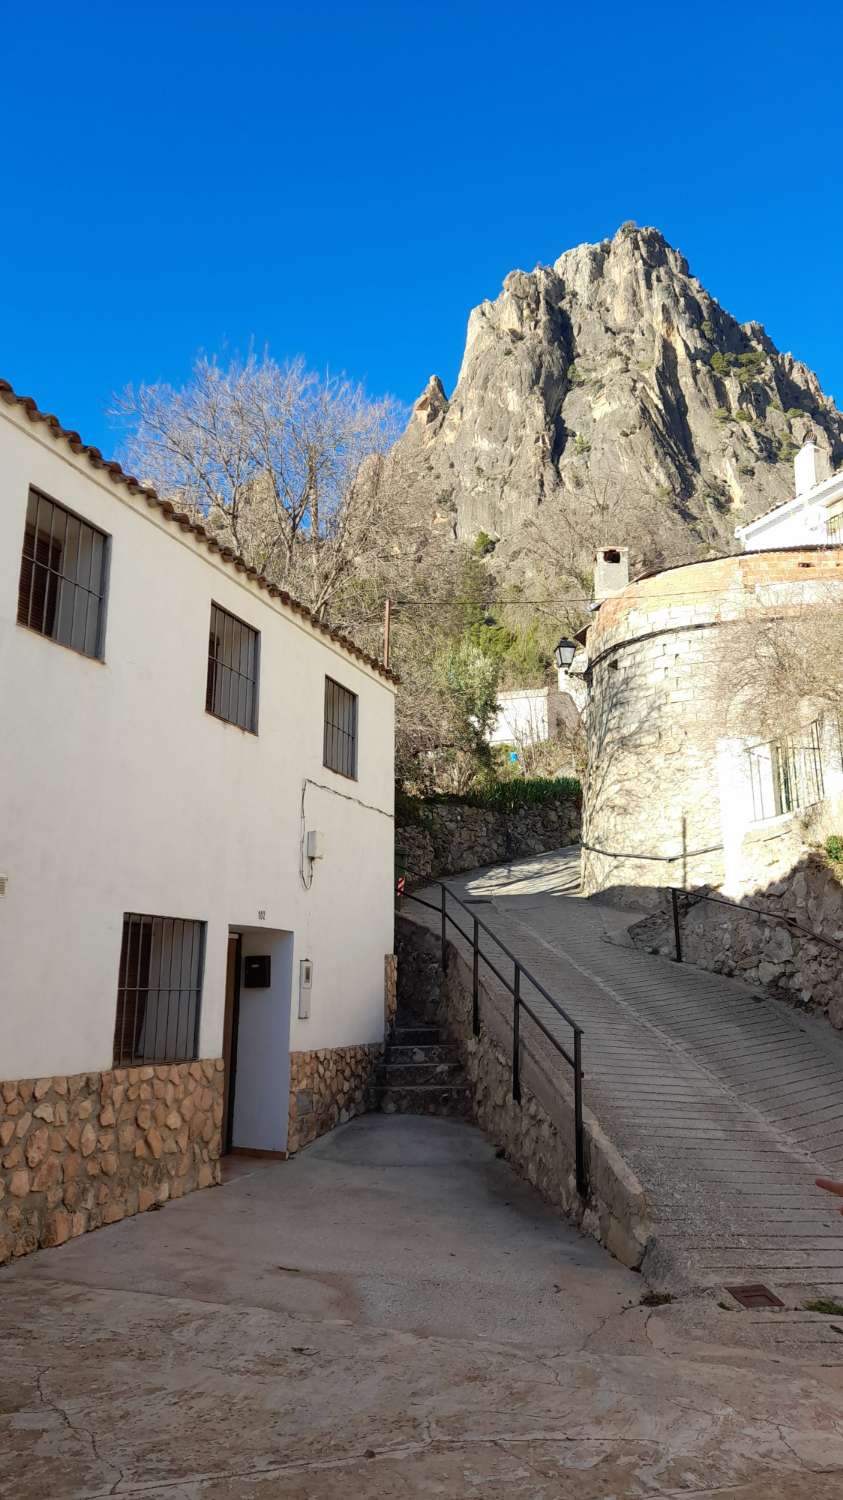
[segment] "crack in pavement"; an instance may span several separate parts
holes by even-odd
[[[52,1412],[61,1418],[66,1428],[77,1438],[87,1439],[93,1456],[98,1464],[112,1470],[117,1474],[117,1478],[108,1493],[111,1496],[116,1494],[119,1486],[125,1477],[124,1471],[116,1463],[106,1458],[100,1453],[94,1432],[91,1428],[74,1422],[66,1408],[55,1399],[50,1399],[45,1391],[43,1381],[49,1372],[50,1366],[36,1372],[35,1379],[35,1386],[41,1406],[44,1410]]]

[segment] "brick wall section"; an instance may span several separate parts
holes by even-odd
[[[288,1151],[295,1152],[340,1124],[368,1110],[368,1089],[375,1069],[383,1054],[383,1042],[332,1049],[292,1052],[290,1058],[290,1081]]]
[[[218,1181],[223,1095],[223,1060],[207,1059],[202,1061],[3,1082],[0,1086],[0,1264],[44,1246],[59,1245],[70,1238]]]

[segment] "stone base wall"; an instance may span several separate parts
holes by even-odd
[[[683,960],[715,972],[737,977],[803,1009],[826,1017],[835,1028],[843,1029],[843,952],[800,931],[803,927],[834,944],[843,945],[843,872],[831,867],[820,853],[806,855],[790,870],[768,884],[740,897],[739,909],[702,901],[687,906],[681,902],[681,931]],[[666,909],[630,928],[630,936],[638,947],[673,958],[675,951],[672,919]],[[752,913],[753,906],[793,920],[799,928]]]
[[[0,1264],[41,1247],[60,1245],[70,1238],[218,1181],[223,1099],[223,1060],[209,1060],[3,1082],[0,1086]]]
[[[416,1014],[436,1015],[443,1032],[456,1044],[472,1090],[472,1116],[489,1138],[500,1145],[514,1169],[540,1191],[543,1197],[602,1243],[623,1263],[637,1269],[642,1263],[651,1238],[645,1195],[640,1183],[589,1112],[585,1112],[588,1200],[583,1202],[576,1191],[576,1178],[573,1092],[563,1079],[557,1053],[545,1058],[525,1041],[526,1026],[522,1031],[520,1104],[512,1099],[511,1024],[509,1014],[503,1015],[481,981],[480,988],[481,1036],[475,1039],[472,1028],[472,972],[454,945],[447,944],[447,970],[443,977],[439,966],[440,938],[408,918],[399,918],[399,999],[403,1015],[406,1004]]]
[[[290,1072],[288,1151],[293,1152],[307,1145],[336,1126],[366,1111],[368,1107],[368,1092],[374,1071],[383,1054],[383,1043],[290,1053]]]
[[[385,954],[384,967],[385,1032],[389,1033],[394,1025],[397,1007],[397,982],[398,958],[396,953]]]
[[[573,798],[559,798],[552,801],[504,813],[457,803],[421,803],[418,822],[403,823],[396,828],[396,849],[401,851],[411,884],[418,883],[418,878],[436,877],[514,859],[523,858],[576,843],[580,838],[581,820],[580,802]]]

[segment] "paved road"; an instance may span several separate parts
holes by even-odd
[[[730,979],[640,952],[624,941],[630,916],[578,898],[578,850],[570,849],[454,879],[450,887],[480,904],[472,907],[585,1028],[586,1103],[633,1168],[647,1192],[665,1276],[679,1262],[694,1282],[717,1285],[759,1280],[779,1288],[788,1302],[804,1300],[811,1290],[843,1300],[843,1222],[812,1185],[816,1174],[843,1174],[843,1040],[827,1026]],[[563,1040],[566,1031],[534,991],[530,998]],[[499,990],[501,1011],[511,1004]],[[421,911],[408,902],[407,915]]]
[[[723,1312],[712,1295],[653,1310],[637,1305],[643,1283],[548,1209],[472,1126],[439,1120],[370,1116],[338,1130],[288,1163],[254,1164],[234,1180],[19,1262],[0,1272],[0,1494],[7,1500],[103,1500],[108,1495],[160,1500],[509,1500],[649,1500],[670,1496],[771,1500],[837,1500],[843,1484],[843,1368],[833,1362],[843,1340],[822,1317]]]

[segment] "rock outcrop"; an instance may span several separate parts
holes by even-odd
[[[438,377],[431,378],[387,464],[389,488],[444,538],[471,541],[483,532],[500,544],[491,567],[516,563],[520,528],[547,507],[563,519],[568,510],[654,508],[671,528],[702,546],[734,549],[733,528],[793,493],[792,455],[811,436],[833,466],[843,463],[843,417],[805,364],[777,350],[759,322],[740,324],[719,306],[657,230],[625,224],[611,241],[570,249],[551,266],[508,275],[499,297],[472,310],[459,380],[449,401]]]

